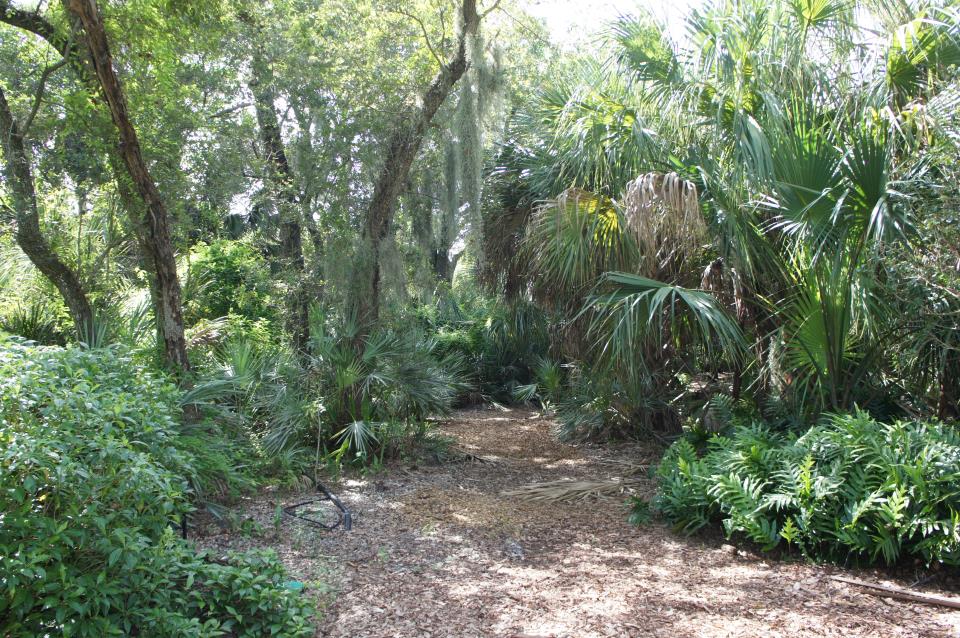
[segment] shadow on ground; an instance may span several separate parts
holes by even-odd
[[[273,546],[296,576],[308,582],[324,609],[317,635],[336,637],[458,637],[591,638],[609,636],[719,637],[858,636],[960,636],[960,612],[873,597],[828,578],[839,569],[770,558],[734,549],[718,536],[683,537],[656,523],[637,528],[626,524],[625,495],[570,503],[527,502],[501,493],[529,483],[567,479],[602,479],[620,476],[629,465],[643,465],[656,458],[651,450],[562,445],[552,437],[550,420],[528,410],[473,410],[460,412],[440,429],[481,460],[415,469],[396,468],[377,478],[343,481],[336,490],[355,515],[354,530],[326,532],[288,520],[274,535],[275,496],[251,500],[247,513],[265,533],[260,538],[221,533],[203,538],[201,544],[218,549]],[[648,496],[654,487],[643,479],[632,488]],[[878,580],[890,575],[862,572],[855,577]]]

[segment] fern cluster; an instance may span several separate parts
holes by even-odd
[[[954,429],[941,423],[909,421],[879,423],[864,413],[834,416],[798,436],[777,432],[762,423],[739,424],[728,434],[711,437],[701,454],[689,439],[679,440],[667,451],[658,469],[659,488],[655,503],[657,510],[680,530],[691,533],[715,521],[721,522],[727,536],[741,535],[769,550],[783,543],[805,555],[825,560],[892,563],[905,556],[918,557],[928,562],[960,563],[960,437]]]

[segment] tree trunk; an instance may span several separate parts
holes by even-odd
[[[0,0],[0,21],[32,33],[43,39],[62,55],[81,82],[85,84],[93,95],[102,93],[96,73],[89,60],[78,47],[76,38],[63,36],[52,24],[35,11],[26,11],[13,8],[8,0]],[[125,168],[118,149],[114,146],[108,154],[112,171],[117,184],[124,207],[133,225],[140,255],[141,266],[148,274],[157,330],[158,344],[166,344],[163,316],[164,312],[151,253],[145,222],[148,218],[146,208],[135,191]],[[63,6],[69,11],[65,1]]]
[[[89,301],[77,274],[58,257],[42,234],[31,167],[22,135],[1,89],[0,90],[0,144],[5,156],[5,175],[11,191],[17,223],[16,242],[41,273],[53,283],[63,298],[70,312],[80,339],[86,339],[92,326],[93,314]]]
[[[302,229],[299,217],[299,199],[295,184],[294,176],[287,158],[275,109],[275,98],[271,74],[260,50],[255,45],[252,58],[251,78],[248,85],[253,96],[259,132],[267,164],[268,180],[271,185],[280,219],[280,231],[279,252],[281,271],[291,275],[288,309],[289,313],[288,327],[293,337],[294,344],[298,351],[304,351],[309,337],[309,325],[308,316],[309,304],[302,281],[305,273],[305,264],[302,241]]]
[[[939,392],[937,410],[937,418],[944,421],[960,415],[960,393],[958,389],[957,374],[960,370],[960,354],[956,351],[951,351],[946,354],[946,362],[940,376]]]
[[[448,140],[446,144],[443,191],[440,208],[441,220],[439,234],[434,240],[433,260],[434,274],[439,281],[451,283],[458,256],[451,257],[450,252],[457,236],[457,218],[462,203],[460,178],[461,174],[461,164],[458,149],[453,140]]]
[[[357,340],[358,344],[379,318],[381,285],[380,252],[382,242],[388,235],[393,219],[397,200],[408,178],[412,164],[420,148],[427,130],[436,113],[467,68],[467,39],[477,33],[480,19],[477,11],[476,0],[462,0],[462,27],[453,56],[439,71],[422,97],[420,108],[409,118],[408,123],[401,122],[389,141],[385,159],[375,184],[373,196],[367,210],[362,238],[362,245],[357,254],[354,269],[355,288],[351,297],[351,311],[359,327]]]
[[[146,217],[144,203],[135,190],[129,176],[126,172],[118,153],[110,153],[108,157],[109,163],[116,185],[121,206],[125,212],[131,224],[137,249],[137,265],[146,275],[151,305],[154,310],[154,325],[157,338],[157,347],[165,343],[164,332],[164,324],[162,318],[162,302],[157,275],[154,269],[147,237],[148,233],[144,225]]]
[[[66,8],[82,27],[85,37],[81,38],[89,52],[91,64],[119,135],[119,154],[136,189],[146,207],[142,228],[144,235],[142,244],[155,271],[159,306],[158,320],[162,326],[162,335],[165,358],[170,365],[181,371],[188,371],[190,367],[187,355],[182,316],[181,290],[176,269],[176,262],[170,234],[168,216],[159,192],[142,156],[137,133],[130,119],[121,83],[115,72],[106,34],[95,0],[65,0]]]

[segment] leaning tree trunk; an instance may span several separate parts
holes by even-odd
[[[93,317],[92,310],[85,291],[76,273],[60,259],[43,236],[41,231],[32,171],[23,136],[1,89],[0,90],[0,145],[6,158],[4,169],[7,182],[10,188],[17,222],[16,241],[30,260],[44,276],[52,282],[63,298],[71,314],[79,338],[84,339],[89,333]]]
[[[145,271],[149,274],[151,294],[157,324],[158,342],[164,343],[164,350],[168,351],[169,340],[164,336],[165,314],[153,255],[156,251],[151,249],[152,240],[149,235],[147,222],[150,217],[147,207],[134,201],[139,198],[128,175],[119,148],[114,148],[109,155],[111,168],[118,185],[123,203],[133,225]],[[10,0],[0,0],[0,21],[32,33],[46,41],[63,56],[80,81],[84,83],[92,93],[101,94],[102,90],[96,73],[90,61],[78,44],[76,37],[63,35],[55,26],[36,11],[21,10],[12,6]],[[64,8],[69,11],[67,0],[63,0]],[[168,361],[174,361],[168,354]]]
[[[355,287],[351,299],[351,311],[359,327],[357,341],[358,346],[379,317],[381,285],[380,256],[382,242],[388,237],[398,198],[407,180],[413,162],[421,146],[427,130],[435,115],[467,68],[467,39],[477,34],[480,20],[475,0],[462,0],[462,29],[453,55],[440,69],[420,101],[421,106],[406,123],[401,122],[389,141],[385,159],[375,184],[373,196],[367,210],[360,249],[356,257],[354,268]]]
[[[137,191],[146,206],[142,227],[144,237],[141,243],[154,270],[158,296],[158,321],[162,328],[162,336],[165,358],[169,364],[183,372],[189,369],[182,315],[181,290],[177,274],[175,257],[170,233],[168,215],[160,194],[143,158],[137,134],[129,116],[127,104],[121,83],[115,71],[103,22],[95,0],[65,0],[66,7],[82,28],[86,36],[82,38],[90,56],[90,62],[120,138],[119,154]]]
[[[259,132],[267,164],[268,180],[272,187],[280,219],[280,261],[281,271],[293,277],[288,301],[289,319],[288,326],[298,351],[305,350],[309,335],[308,309],[309,305],[303,286],[305,264],[302,242],[302,230],[299,218],[299,202],[293,173],[287,158],[275,109],[275,96],[268,68],[261,52],[255,47],[252,60],[251,77],[248,86],[253,96]]]

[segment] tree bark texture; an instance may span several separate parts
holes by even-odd
[[[182,315],[181,289],[177,274],[175,255],[170,234],[168,214],[159,192],[142,155],[137,134],[131,121],[122,85],[115,71],[104,24],[95,0],[65,0],[65,4],[85,34],[82,39],[88,52],[93,70],[119,136],[118,151],[137,192],[145,204],[145,212],[141,229],[144,234],[143,247],[155,273],[159,297],[158,320],[162,327],[163,348],[167,362],[176,369],[187,371],[190,367],[187,355]]]
[[[358,338],[362,339],[379,318],[381,285],[380,254],[382,241],[388,237],[397,203],[428,128],[438,110],[467,69],[467,40],[477,33],[480,21],[475,0],[462,0],[462,28],[453,55],[441,68],[422,97],[419,109],[409,118],[408,123],[401,122],[389,141],[383,165],[376,180],[373,196],[366,213],[361,245],[355,266],[356,289],[351,297],[352,312],[359,326]]]
[[[46,240],[41,231],[32,171],[23,136],[0,88],[0,144],[6,160],[4,167],[6,179],[10,187],[17,222],[16,241],[30,260],[44,276],[52,282],[63,298],[70,312],[80,338],[85,338],[92,325],[93,313],[85,291],[76,273],[60,259]]]
[[[248,86],[253,96],[258,128],[267,165],[268,181],[271,185],[280,220],[280,264],[282,272],[292,275],[291,289],[288,300],[289,319],[288,324],[296,348],[301,351],[305,349],[309,337],[308,304],[302,281],[305,271],[305,263],[302,241],[302,228],[299,217],[299,198],[292,169],[287,158],[275,109],[275,94],[272,84],[272,78],[262,53],[255,47],[253,51],[251,77]]]

